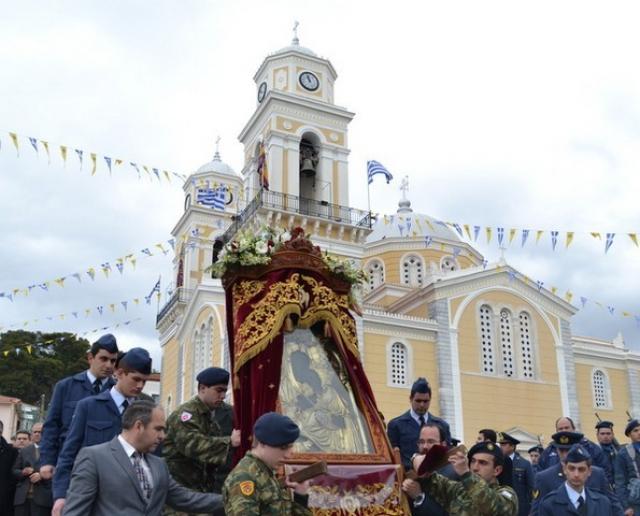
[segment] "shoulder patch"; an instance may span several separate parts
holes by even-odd
[[[190,412],[184,411],[183,411],[180,417],[180,418],[182,422],[186,422],[188,421],[192,418],[192,414]]]
[[[533,499],[537,499],[538,498],[540,493],[539,490],[535,489],[532,494]]]
[[[245,481],[244,481],[239,484],[240,491],[243,495],[248,497],[253,495],[255,489],[255,485],[253,481],[249,480]]]
[[[512,499],[513,497],[512,493],[507,490],[500,490],[499,493],[501,495],[508,499]]]

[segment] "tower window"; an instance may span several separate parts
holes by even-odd
[[[408,354],[406,346],[398,341],[392,344],[390,352],[390,384],[396,386],[406,386],[407,382],[408,360]]]
[[[594,369],[592,377],[592,383],[594,402],[595,408],[611,408],[611,405],[609,397],[609,384],[607,376],[603,370],[599,369]]]
[[[213,319],[209,318],[207,322],[201,326],[200,330],[196,332],[193,341],[193,361],[192,376],[193,378],[192,385],[193,394],[197,393],[197,385],[198,383],[196,378],[199,372],[211,365],[212,338],[213,332]]]
[[[418,256],[414,255],[410,255],[405,257],[402,263],[402,282],[403,284],[415,287],[421,287],[423,284],[423,277],[424,265],[423,260]]]
[[[379,286],[384,283],[384,267],[381,261],[377,260],[372,260],[368,265],[366,271],[369,277],[369,290],[373,290]]]
[[[495,362],[493,340],[493,310],[487,305],[482,305],[479,310],[480,328],[480,332],[482,356],[482,370],[484,373],[495,374]]]

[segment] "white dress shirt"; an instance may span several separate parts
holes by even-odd
[[[91,384],[92,386],[97,378],[92,374],[90,370],[87,370],[86,373],[88,379]],[[102,388],[104,386],[108,380],[108,378],[104,378],[100,380]]]
[[[121,434],[118,435],[118,439],[124,450],[126,455],[130,460],[132,465],[134,464],[134,460],[133,456],[136,451],[134,447],[123,438]],[[153,479],[152,474],[146,459],[145,454],[141,454],[142,456],[141,464],[151,488],[153,488]]]
[[[125,400],[128,400],[129,405],[135,401],[134,399],[130,398],[125,398],[116,388],[116,386],[113,386],[110,391],[111,396],[118,409],[121,415],[124,411],[124,407],[122,405]]]
[[[581,495],[585,504],[587,500],[584,486],[581,492],[576,491],[565,481],[565,488],[570,500],[576,509],[578,508],[578,499]]]
[[[410,414],[413,419],[420,425],[420,415],[419,415],[412,409],[410,409]],[[429,414],[430,413],[426,412],[423,417],[424,419],[424,423],[426,424],[429,418]]]

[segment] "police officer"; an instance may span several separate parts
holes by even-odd
[[[449,424],[444,420],[430,413],[429,409],[431,401],[432,391],[430,386],[425,378],[418,378],[411,387],[410,400],[411,406],[410,410],[390,421],[387,428],[387,433],[392,446],[400,449],[403,466],[409,471],[412,467],[411,457],[418,451],[417,444],[421,427],[428,422],[435,423],[441,426],[445,432],[447,443],[451,440]]]
[[[598,443],[603,451],[606,458],[609,464],[609,469],[607,470],[608,481],[613,485],[614,483],[613,472],[615,461],[619,446],[615,439],[612,422],[601,420],[595,426]]]
[[[531,516],[538,516],[541,501],[548,494],[556,490],[562,485],[565,480],[565,475],[562,464],[571,448],[576,444],[580,444],[584,450],[589,451],[581,443],[584,437],[582,433],[562,431],[556,433],[552,436],[554,448],[558,453],[560,461],[548,468],[538,473],[535,478],[534,498],[532,505]],[[587,487],[598,491],[606,495],[609,499],[614,509],[614,514],[621,516],[623,512],[620,504],[611,489],[603,469],[592,465],[590,475],[587,481]]]
[[[139,397],[151,371],[152,361],[147,350],[140,348],[133,348],[121,356],[115,366],[116,383],[111,389],[79,401],[73,416],[70,427],[57,463],[53,480],[53,497],[55,501],[51,516],[58,516],[62,511],[74,461],[81,448],[107,442],[120,433],[122,426],[121,415],[128,406]]]
[[[625,511],[625,515],[640,515],[640,504],[637,499],[633,500],[630,496],[630,483],[632,479],[640,478],[638,473],[640,460],[640,421],[637,419],[631,419],[628,423],[625,429],[625,435],[632,441],[620,449],[616,457],[615,468],[615,489]]]
[[[562,462],[563,472],[566,479],[557,489],[545,496],[540,505],[539,516],[563,516],[569,514],[578,514],[584,516],[611,516],[615,514],[611,503],[605,494],[587,487],[587,480],[591,473],[591,457],[583,446],[577,444],[570,449]]]
[[[509,457],[512,462],[512,486],[518,496],[518,512],[519,516],[529,516],[534,484],[534,475],[531,463],[525,459],[516,451],[516,447],[521,441],[506,433],[500,432],[498,439],[500,446],[505,457]]]
[[[539,459],[544,450],[542,446],[538,444],[528,449],[529,458],[533,469],[534,475],[540,471],[539,464]]]
[[[293,445],[300,435],[299,427],[288,417],[271,411],[258,418],[254,426],[253,448],[240,461],[225,480],[222,492],[225,509],[227,516],[252,516],[256,515],[277,516],[311,516],[311,511],[307,508],[309,483],[297,483],[284,480],[286,487],[283,487],[276,477],[275,472],[290,456]]]
[[[505,458],[500,448],[492,442],[482,442],[476,444],[471,448],[466,456],[461,452],[454,453],[449,459],[456,474],[460,476],[459,481],[450,480],[437,473],[432,473],[419,479],[423,491],[441,503],[445,510],[452,516],[472,515],[477,516],[516,516],[518,512],[518,499],[514,490],[510,486],[500,485],[498,478],[502,472]],[[414,467],[417,471],[424,456],[419,456],[415,458]]]
[[[43,479],[50,479],[53,473],[53,468],[56,464],[74,412],[77,402],[82,399],[110,389],[115,383],[112,377],[118,352],[117,342],[115,337],[111,334],[105,334],[93,343],[87,355],[89,369],[63,379],[56,383],[45,420],[40,448],[41,467],[40,472]]]
[[[224,402],[230,376],[227,370],[216,367],[210,367],[197,374],[198,393],[195,397],[178,407],[167,419],[167,434],[163,447],[163,454],[172,477],[185,487],[201,492],[221,492],[222,485],[228,473],[233,449],[240,444],[240,429],[233,429],[233,416],[232,407]],[[182,514],[166,508],[164,514]]]

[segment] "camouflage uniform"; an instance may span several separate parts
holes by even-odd
[[[232,458],[230,437],[233,427],[233,416],[231,406],[224,403],[215,410],[215,414],[196,396],[178,407],[167,419],[167,435],[164,441],[162,452],[172,477],[183,486],[199,492],[220,492],[224,479],[229,471]],[[164,515],[177,515],[184,514],[165,507]]]
[[[227,516],[255,516],[259,515],[272,516],[311,516],[311,512],[307,507],[307,497],[294,494],[292,498],[290,489],[282,486],[276,477],[274,471],[249,451],[235,467],[225,481],[222,492],[224,506]]]
[[[499,485],[497,481],[488,484],[476,474],[468,473],[462,476],[459,481],[453,481],[435,473],[428,478],[420,480],[421,488],[443,507],[452,516],[518,516],[518,502],[517,495],[511,487]]]

